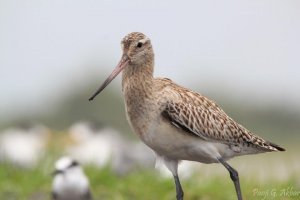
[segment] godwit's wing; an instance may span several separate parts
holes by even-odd
[[[155,79],[164,86],[164,90],[167,95],[168,91],[173,95],[175,92],[177,98],[172,98],[168,99],[165,109],[161,114],[175,126],[195,135],[198,136],[204,140],[209,140],[232,145],[236,145],[236,144],[249,146],[260,149],[262,151],[284,151],[284,149],[275,144],[267,141],[252,133],[229,117],[221,108],[216,105],[216,103],[197,93],[182,87],[174,83],[168,79]]]

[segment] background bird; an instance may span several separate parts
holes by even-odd
[[[53,200],[91,200],[92,198],[91,193],[89,187],[89,181],[78,162],[75,160],[68,157],[62,157],[55,163],[54,180],[53,178],[52,194]]]
[[[123,51],[121,60],[115,69],[111,74],[89,100],[93,100],[122,70],[122,87],[128,119],[134,131],[143,142],[155,151],[157,155],[163,159],[166,166],[173,174],[176,187],[176,196],[178,200],[183,200],[183,191],[178,176],[177,170],[179,161],[184,160],[196,161],[204,163],[221,163],[229,172],[235,187],[238,199],[242,200],[242,195],[237,171],[228,164],[227,160],[236,156],[274,151],[284,151],[284,148],[263,139],[249,131],[229,117],[216,103],[202,95],[180,86],[176,84],[169,79],[153,77],[154,65],[154,54],[150,39],[142,33],[137,32],[133,32],[124,37],[121,43]]]
[[[96,166],[100,168],[107,166],[111,167],[112,171],[118,175],[126,175],[135,170],[140,168],[145,169],[153,168],[155,161],[155,155],[151,149],[139,141],[132,141],[121,133],[111,128],[99,126],[95,123],[79,122],[70,127],[69,134],[71,139],[75,141],[75,144],[69,145],[66,150],[66,154],[79,161],[83,165],[87,164]]]
[[[24,168],[31,169],[37,166],[40,160],[45,154],[46,148],[50,133],[49,129],[42,125],[38,124],[25,124],[21,126],[16,128],[9,128],[0,133],[0,162],[4,162],[11,163],[19,167]]]

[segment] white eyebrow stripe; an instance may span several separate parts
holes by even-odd
[[[143,39],[139,40],[139,42],[143,43],[143,44],[147,42],[147,41],[150,39],[146,37]]]

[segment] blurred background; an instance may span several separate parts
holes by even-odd
[[[0,0],[0,199],[50,199],[52,177],[50,175],[54,167],[55,160],[64,155],[72,156],[81,162],[90,180],[95,199],[173,199],[175,191],[172,180],[162,167],[154,171],[154,155],[149,149],[141,144],[131,130],[126,120],[119,77],[105,91],[91,103],[88,99],[119,61],[121,55],[120,40],[130,32],[137,31],[145,33],[152,41],[155,54],[155,76],[170,78],[176,82],[215,100],[231,117],[255,133],[286,148],[288,152],[264,154],[234,159],[231,163],[240,172],[245,199],[263,199],[265,193],[274,189],[278,192],[275,199],[300,199],[299,147],[300,113],[300,20],[300,2],[296,0],[282,1],[278,0],[270,1],[265,0],[193,1],[186,2],[170,0],[162,1],[110,1],[106,0],[90,1],[66,0],[62,1],[14,0],[8,1]],[[188,163],[182,164],[183,185],[187,199],[230,199],[235,198],[234,188],[226,171],[222,166]],[[293,191],[280,197],[280,191]],[[145,184],[149,184],[143,189],[136,189]]]

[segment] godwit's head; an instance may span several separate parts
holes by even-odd
[[[154,55],[150,39],[142,33],[138,32],[132,32],[127,35],[122,39],[121,44],[123,52],[123,53],[122,57],[119,63],[110,75],[104,82],[100,87],[89,100],[93,100],[114,78],[124,69],[127,67],[148,67],[153,68],[154,60]]]
[[[142,33],[138,32],[133,32],[125,36],[121,42],[121,44],[123,52],[123,56],[127,56],[130,61],[131,66],[132,65],[139,65],[137,66],[148,64],[152,64],[154,55],[150,39]]]

